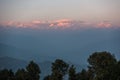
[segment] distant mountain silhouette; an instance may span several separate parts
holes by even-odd
[[[0,56],[7,56],[9,54],[16,56],[18,56],[22,53],[27,53],[27,51],[19,48],[17,48],[13,46],[1,43],[0,44]]]
[[[39,54],[38,55],[34,53],[37,53],[31,50],[24,49],[15,47],[15,46],[10,45],[2,43],[0,43],[0,57],[8,56],[9,54],[9,57],[17,58],[18,59],[22,59],[26,61],[34,60],[38,62],[42,62],[47,60],[48,61],[52,61],[56,59],[56,57],[46,56]]]
[[[0,57],[0,69],[6,69],[4,68],[11,69],[14,71],[15,71],[20,68],[26,68],[24,67],[28,64],[27,63],[26,61],[13,58],[6,56],[4,57]]]

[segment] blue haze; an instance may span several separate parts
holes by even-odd
[[[57,58],[61,58],[75,63],[82,64],[86,64],[88,56],[94,52],[99,51],[106,51],[110,52],[116,56],[118,60],[119,58],[120,60],[120,29],[111,29],[113,28],[106,29],[102,29],[104,28],[98,29],[92,28],[88,29],[70,30],[71,29],[59,30],[54,29],[48,30],[39,30],[20,28],[5,28],[1,27],[0,30],[0,56],[6,56],[18,58],[18,59],[29,60],[33,59],[37,61],[47,60],[51,60]]]

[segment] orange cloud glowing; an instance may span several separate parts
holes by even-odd
[[[47,23],[45,21],[35,20],[31,22],[34,24],[42,24]]]
[[[110,28],[114,26],[116,26],[107,21],[104,21],[99,23],[95,23],[84,21],[78,21],[67,19],[58,19],[60,20],[47,21],[39,20],[35,20],[28,22],[19,22],[11,21],[1,22],[0,25],[8,27],[24,28],[28,28],[39,29],[50,29],[48,28],[57,29],[67,29],[68,28],[73,29],[88,28]]]
[[[66,28],[70,26],[71,26],[71,24],[72,20],[66,19],[60,19],[62,20],[57,20],[50,22],[50,25],[48,26],[53,27],[59,27]]]
[[[112,27],[112,24],[108,22],[101,22],[97,24],[97,26],[103,28],[101,27],[106,28]]]
[[[64,26],[62,27],[66,26],[69,26],[71,24],[69,23],[61,23],[63,22],[59,23],[58,22],[57,26]]]

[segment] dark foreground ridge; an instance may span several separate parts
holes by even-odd
[[[61,59],[57,59],[52,63],[51,64],[51,72],[50,74],[45,76],[43,80],[120,80],[120,61],[115,58],[115,56],[108,52],[104,51],[105,52],[95,52],[91,55],[89,56],[88,60],[87,60],[89,64],[88,63],[88,67],[87,69],[85,68],[81,70],[78,72],[77,73],[76,68],[73,64],[69,64]],[[41,68],[38,64],[33,61],[30,61],[28,65],[24,68],[21,68],[16,71],[14,71],[11,69],[1,69],[0,72],[0,80],[42,80],[41,77],[42,72]]]

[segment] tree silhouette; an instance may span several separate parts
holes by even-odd
[[[93,80],[93,79],[95,75],[92,69],[92,68],[89,67],[87,71],[87,76],[88,80]]]
[[[69,76],[69,80],[77,80],[76,77],[76,69],[73,64],[69,69],[69,74],[68,72]]]
[[[43,78],[45,79],[42,80],[52,80],[51,76],[49,75]]]
[[[84,69],[82,69],[82,71],[78,74],[79,76],[79,80],[88,80],[87,73],[88,72]]]
[[[40,75],[38,75],[42,72],[41,71],[39,67],[35,62],[31,61],[30,62],[26,68],[29,78],[29,80],[39,80],[40,79]]]
[[[116,64],[117,61],[116,60],[114,56],[112,55],[110,54],[112,53],[106,52],[96,52],[91,55],[90,56],[88,59],[88,61],[90,65],[89,67],[91,67],[95,75],[96,76],[94,76],[96,80],[110,80],[111,71],[111,67]]]
[[[67,63],[60,59],[56,59],[54,63],[52,63],[52,78],[55,80],[62,80],[64,75],[67,73],[69,65]]]
[[[9,72],[9,80],[15,80],[15,76],[13,71],[10,69]]]
[[[88,69],[81,69],[83,70],[77,73],[76,72],[76,68],[72,64],[69,68],[69,64],[68,64],[62,60],[61,59],[57,59],[53,62],[51,67],[52,69],[52,73],[44,78],[44,80],[63,80],[65,75],[68,74],[69,76],[69,80],[120,80],[120,61],[117,61],[115,57],[113,57],[115,56],[110,54],[112,53],[106,52],[97,52],[93,53],[93,54],[89,56],[88,60],[89,66],[88,64]],[[31,61],[30,62],[27,66],[26,69],[18,69],[14,75],[14,72],[11,70],[6,69],[0,70],[0,80],[38,80],[40,79],[40,75],[41,71],[40,68],[35,62]]]
[[[60,59],[56,59],[54,63],[52,63],[52,67],[50,68],[52,68],[52,72],[50,76],[47,76],[43,79],[50,80],[63,80],[63,76],[67,74],[69,66],[67,63]]]
[[[54,63],[52,63],[52,72],[57,71],[61,73],[63,75],[65,75],[66,74],[68,70],[69,64],[68,64],[62,60],[60,59],[56,59]]]
[[[13,71],[12,70],[4,69],[0,71],[0,80],[15,80]]]
[[[116,65],[115,65],[111,68],[111,72],[110,79],[113,80],[120,80],[120,61],[118,61]]]
[[[16,80],[28,80],[28,76],[27,72],[23,69],[18,69],[16,73],[15,72],[15,76]]]

